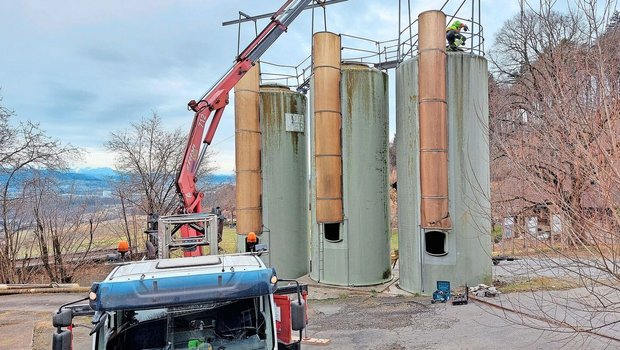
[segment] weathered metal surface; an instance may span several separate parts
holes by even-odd
[[[449,169],[450,186],[449,190],[451,199],[450,208],[458,225],[455,240],[452,244],[458,249],[457,265],[454,280],[461,284],[491,283],[492,273],[491,244],[490,165],[489,161],[488,100],[488,66],[485,57],[450,52],[447,59],[447,75],[449,142],[449,156],[451,165]],[[437,264],[436,269],[428,272],[438,276],[450,269]]]
[[[236,177],[237,223],[236,230],[238,235],[245,235],[252,231],[258,234],[262,231],[261,196],[262,192],[260,155],[261,151],[261,142],[259,108],[259,83],[260,69],[258,64],[248,71],[235,87],[235,157]],[[237,241],[244,241],[243,236]]]
[[[287,278],[297,278],[308,273],[309,269],[308,199],[308,159],[306,141],[306,97],[285,87],[260,86],[260,106],[262,141],[262,182],[263,188],[262,207],[264,230],[261,243],[267,243],[270,251],[261,257],[268,266],[275,267],[278,275]]]
[[[431,10],[420,13],[418,17],[418,51],[420,52],[429,49],[435,50],[436,49],[442,49],[445,53],[446,37],[445,39],[446,16],[443,12],[436,10]]]
[[[452,225],[449,212],[448,199],[448,140],[446,120],[446,81],[445,77],[446,65],[445,39],[443,35],[446,21],[445,15],[439,11],[427,11],[419,15],[419,44],[418,48],[419,56],[418,62],[419,66],[418,82],[419,90],[420,174],[422,227],[427,228],[450,229]]]
[[[339,240],[326,240],[324,226],[311,219],[312,233],[312,268],[311,277],[318,282],[329,284],[355,286],[380,284],[391,278],[390,260],[388,175],[387,166],[388,124],[388,75],[378,70],[360,65],[343,64],[341,81],[342,139],[343,198],[344,221],[339,226],[340,231]],[[312,216],[316,215],[316,210],[312,209]]]
[[[340,78],[340,55],[341,49],[340,36],[329,32],[320,32],[313,35],[313,72],[312,87],[314,96],[313,103],[314,141],[314,154],[316,185],[316,220],[320,223],[331,223],[342,222],[343,218],[342,207],[342,164],[341,141]]]
[[[399,253],[400,287],[411,292],[430,294],[436,289],[436,280],[449,280],[454,285],[489,283],[491,278],[490,197],[488,138],[488,88],[487,61],[482,57],[450,52],[447,56],[447,108],[449,175],[449,208],[453,221],[453,229],[447,233],[446,256],[433,256],[426,253],[420,213],[421,197],[418,179],[420,171],[418,128],[420,127],[418,109],[418,57],[402,63],[396,71],[397,105],[397,153],[399,228]]]
[[[421,245],[420,216],[419,127],[418,102],[418,65],[417,58],[402,62],[396,70],[396,131],[398,210],[399,262],[399,284],[403,289],[419,293],[421,289],[422,255],[423,249]]]

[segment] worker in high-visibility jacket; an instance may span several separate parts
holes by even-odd
[[[446,36],[448,43],[448,48],[447,46],[448,51],[459,51],[459,46],[465,45],[466,37],[459,33],[461,30],[466,31],[468,30],[468,26],[458,20],[452,23],[451,25],[446,28]]]

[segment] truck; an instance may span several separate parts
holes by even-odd
[[[279,280],[273,268],[266,267],[257,254],[236,254],[149,260],[117,266],[104,281],[92,284],[86,305],[63,305],[53,317],[54,333],[53,350],[67,350],[72,348],[72,336],[71,329],[74,317],[80,315],[92,315],[92,350],[152,349],[219,349],[236,350],[299,349],[303,330],[306,324],[305,298],[308,293],[296,282]],[[299,331],[298,339],[293,339],[290,334],[294,331]],[[292,290],[297,296],[291,300],[288,295]],[[284,282],[286,286],[278,288],[278,283]]]
[[[179,205],[176,215],[149,222],[147,245],[149,256],[158,259],[127,263],[116,267],[104,280],[93,284],[87,297],[61,306],[51,320],[55,328],[52,346],[54,350],[68,350],[72,348],[73,317],[80,315],[92,315],[92,348],[97,350],[136,349],[231,349],[299,349],[306,322],[306,305],[307,287],[293,280],[279,279],[274,269],[266,266],[260,258],[261,248],[246,242],[247,252],[229,255],[217,255],[217,215],[202,213],[202,199],[205,195],[197,189],[198,170],[229,100],[229,92],[305,8],[325,5],[327,1],[303,0],[286,0],[267,25],[236,58],[232,66],[198,101],[190,100],[187,108],[195,113],[176,183]],[[172,258],[174,251],[182,252],[183,257]],[[298,339],[293,339],[292,331],[299,331]],[[209,255],[205,255],[205,247],[209,248]],[[149,213],[150,220],[157,217]],[[77,304],[87,300],[89,304]]]

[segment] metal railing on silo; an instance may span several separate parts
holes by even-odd
[[[352,62],[370,65],[380,69],[388,69],[394,67],[398,57],[397,52],[397,39],[392,39],[383,41],[379,41],[364,37],[346,34],[340,34],[343,40],[342,49],[343,62]]]
[[[340,34],[342,42],[342,62],[352,62],[364,64],[383,70],[391,69],[396,67],[399,61],[397,39],[392,39],[383,41],[379,41],[364,37],[346,34]],[[300,62],[293,65],[289,65],[266,61],[261,61],[261,84],[276,84],[289,87],[294,88],[299,92],[306,93],[310,87],[310,79],[312,75],[312,68],[311,56],[308,56]]]
[[[297,89],[298,92],[306,93],[309,88],[308,82],[312,73],[311,64],[311,57],[309,55],[296,65],[290,65],[261,60],[261,84],[267,85],[271,84],[275,84]]]
[[[362,63],[383,70],[391,69],[397,67],[400,63],[417,55],[418,37],[417,28],[418,20],[412,18],[411,7],[411,0],[407,0],[407,7],[403,9],[403,0],[399,0],[399,30],[397,38],[382,41],[355,35],[341,33],[342,43],[342,61]],[[466,53],[481,56],[485,56],[485,49],[484,28],[481,23],[480,0],[446,0],[439,10],[446,13],[447,22],[446,26],[456,20],[462,21],[468,24],[470,31],[461,33],[466,37],[467,46],[462,46]],[[312,72],[310,54],[297,64],[283,64],[279,62],[260,61],[262,65],[261,84],[277,84],[297,89],[298,92],[307,93]],[[404,17],[408,18],[404,27],[401,19],[403,10],[407,12]],[[471,9],[471,17],[467,18],[467,9]]]
[[[463,21],[471,24],[470,28],[471,32],[462,32],[470,46],[464,46],[465,51],[475,55],[485,56],[485,48],[484,29],[481,22],[480,0],[468,0],[454,1],[446,0],[439,10],[446,13],[447,21],[446,26],[456,20]],[[399,29],[397,41],[398,53],[397,55],[399,63],[407,59],[412,58],[417,55],[418,36],[417,29],[417,18],[412,20],[411,13],[411,1],[407,0],[407,13],[408,19],[407,24],[403,29],[401,19],[401,13],[403,12],[402,1],[399,1]],[[471,5],[471,17],[468,18],[464,17],[465,10],[464,7],[468,1]],[[456,10],[450,12],[444,11],[450,3],[458,4]]]

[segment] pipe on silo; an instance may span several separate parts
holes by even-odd
[[[318,223],[337,223],[343,221],[342,186],[342,156],[341,133],[342,121],[340,99],[340,87],[341,39],[339,35],[327,32],[318,32],[313,35],[313,47],[312,51],[313,63],[313,115],[315,125],[314,129],[316,185],[316,218]]]
[[[446,17],[444,13],[439,11],[426,11],[419,15],[418,69],[419,101],[420,163],[421,210],[421,227],[427,229],[452,229],[452,224],[449,213],[448,182],[448,136],[446,90],[446,72],[445,29]]]
[[[261,233],[262,229],[262,221],[261,198],[262,193],[261,170],[261,139],[259,105],[259,97],[260,69],[257,63],[253,68],[248,71],[235,87],[235,131],[236,201],[237,222],[236,229],[238,235],[246,235],[250,232]]]

